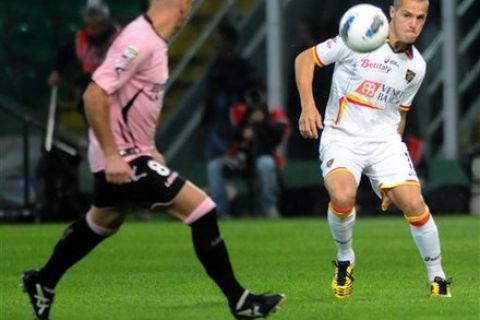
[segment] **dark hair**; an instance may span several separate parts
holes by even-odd
[[[223,39],[228,40],[231,44],[235,45],[236,44],[238,39],[238,35],[237,31],[235,27],[229,24],[223,24],[221,25],[220,25],[217,31],[219,35],[221,35]]]

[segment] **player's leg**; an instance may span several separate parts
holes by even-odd
[[[274,157],[271,155],[261,155],[256,160],[256,173],[259,179],[260,184],[261,196],[261,204],[263,212],[267,217],[272,218],[279,218],[280,216],[277,205],[278,183],[277,169]]]
[[[236,301],[241,295],[244,289],[238,282],[234,275],[225,245],[218,227],[215,206],[214,202],[202,191],[187,181],[175,199],[170,210],[172,214],[183,221],[191,227],[192,232],[192,236],[195,252],[205,268],[208,274],[217,284],[221,289],[229,301]]]
[[[54,296],[54,290],[61,277],[72,266],[83,258],[101,242],[108,237],[116,232],[124,220],[125,215],[110,209],[103,209],[92,207],[85,216],[71,224],[65,231],[63,235],[56,245],[51,256],[45,265],[39,270],[31,270],[24,273],[22,279],[24,290],[28,293],[36,315],[38,319],[49,319],[49,314]]]
[[[356,213],[355,210],[355,203],[357,184],[353,175],[345,169],[340,168],[328,174],[325,178],[325,186],[329,194],[330,202],[328,209],[328,221],[333,237],[336,242],[338,251],[337,256],[337,260],[354,262],[355,258],[354,252],[352,248],[352,239]]]
[[[182,220],[191,227],[193,243],[196,254],[204,267],[208,275],[212,278],[222,291],[227,298],[230,307],[235,317],[241,318],[245,316],[249,318],[253,318],[264,317],[276,309],[278,305],[285,297],[280,294],[256,295],[251,293],[243,288],[235,277],[228,254],[226,246],[218,227],[215,204],[204,192],[189,182],[186,182],[176,197],[174,202],[171,206],[171,210],[173,215]]]
[[[327,216],[328,222],[332,235],[337,247],[337,258],[335,262],[336,269],[331,284],[334,295],[340,299],[348,297],[352,291],[353,278],[352,274],[355,261],[355,254],[352,246],[353,236],[353,231],[356,217],[355,204],[357,185],[354,175],[344,168],[339,168],[326,175],[325,180],[325,185],[330,197],[330,202]]]
[[[62,237],[56,245],[50,258],[43,268],[40,269],[40,275],[48,287],[54,288],[64,273],[73,265],[85,256],[101,242],[108,237],[112,235],[119,229],[125,218],[125,214],[109,208],[100,208],[92,207],[85,216],[70,225],[65,231]]]
[[[438,229],[428,207],[425,203],[421,194],[419,186],[403,185],[385,191],[387,195],[396,206],[401,209],[409,223],[412,236],[419,250],[426,267],[429,280],[431,284],[431,290],[432,296],[443,296],[450,297],[449,281],[447,279],[441,263],[441,250]]]
[[[344,143],[338,141],[330,142],[322,138],[322,142],[320,146],[320,151],[321,167],[325,186],[328,192],[330,199],[327,216],[329,225],[332,235],[337,247],[337,258],[335,262],[335,272],[331,284],[334,295],[338,298],[346,298],[351,294],[352,290],[353,279],[352,274],[355,261],[355,255],[352,244],[353,240],[353,231],[356,218],[355,204],[358,185],[360,180],[363,168],[363,164],[362,155],[356,153],[361,150],[361,146]]]
[[[411,233],[426,265],[429,279],[432,283],[435,282],[435,287],[441,286],[445,294],[438,294],[432,289],[432,295],[447,295],[448,287],[448,282],[445,277],[441,264],[441,258],[440,245],[437,227],[431,214],[423,199],[417,175],[411,161],[405,144],[400,141],[392,141],[376,148],[372,152],[372,159],[383,159],[383,161],[374,161],[370,167],[366,168],[365,172],[370,178],[373,187],[375,191],[382,199],[382,209],[386,210],[389,202],[393,202],[404,214],[407,220],[410,224]],[[440,280],[440,284],[434,281],[437,276]]]
[[[140,157],[134,161],[138,174],[143,178],[137,182],[142,191],[140,200],[150,202],[152,209],[158,206],[166,206],[171,214],[191,227],[193,244],[197,256],[208,274],[216,283],[225,295],[234,316],[238,318],[244,317],[253,318],[263,317],[274,311],[279,303],[283,300],[284,296],[280,294],[260,295],[251,294],[240,285],[235,276],[232,268],[225,244],[220,232],[217,219],[216,206],[212,199],[204,192],[168,168],[149,157]]]

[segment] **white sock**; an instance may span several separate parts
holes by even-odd
[[[438,231],[432,215],[429,219],[423,226],[415,226],[410,223],[410,228],[412,236],[418,248],[427,268],[428,278],[431,283],[437,275],[438,276],[445,280],[445,274],[441,265],[441,252]]]
[[[355,224],[356,212],[354,208],[350,214],[341,217],[332,210],[331,206],[329,206],[328,211],[328,221],[333,238],[335,240],[337,247],[337,261],[350,261],[352,265],[355,260],[355,255],[352,246],[353,229]]]

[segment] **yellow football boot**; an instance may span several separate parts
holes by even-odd
[[[332,279],[331,286],[335,297],[340,299],[344,299],[348,297],[352,292],[352,286],[354,279],[352,275],[353,271],[353,267],[349,261],[333,261],[334,265],[336,266],[335,273]]]

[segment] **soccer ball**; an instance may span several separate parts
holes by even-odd
[[[389,30],[389,24],[386,16],[380,8],[369,4],[360,4],[352,7],[345,12],[340,21],[339,29],[339,33],[343,41],[351,50],[362,53],[373,51],[385,43]]]

